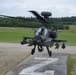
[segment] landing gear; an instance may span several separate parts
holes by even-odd
[[[38,46],[38,51],[41,52],[43,51],[43,47],[42,46]]]
[[[52,51],[49,51],[49,55],[51,58],[52,55]]]
[[[34,45],[34,47],[31,52],[32,56],[35,52],[36,45]]]
[[[63,42],[62,49],[65,49],[65,44]]]
[[[52,51],[49,50],[49,47],[46,47],[49,55],[51,58],[52,55]]]

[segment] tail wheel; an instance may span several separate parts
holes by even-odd
[[[49,55],[51,58],[52,55],[52,51],[49,51]]]
[[[41,52],[43,51],[43,47],[42,46],[38,46],[38,51]]]

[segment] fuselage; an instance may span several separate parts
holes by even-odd
[[[45,27],[40,27],[39,29],[35,31],[33,42],[33,44],[41,46],[51,46],[49,47],[53,46],[53,41],[52,40],[56,38],[57,34],[55,31],[51,31],[51,30]]]

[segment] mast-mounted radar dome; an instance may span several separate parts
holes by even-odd
[[[51,16],[53,14],[50,12],[41,12],[41,15],[44,16]]]

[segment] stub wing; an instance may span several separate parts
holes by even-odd
[[[26,40],[27,39],[32,39],[34,37],[26,36],[28,37],[24,37],[22,38]]]
[[[62,40],[54,39],[51,41],[56,42],[68,42],[66,40]]]

